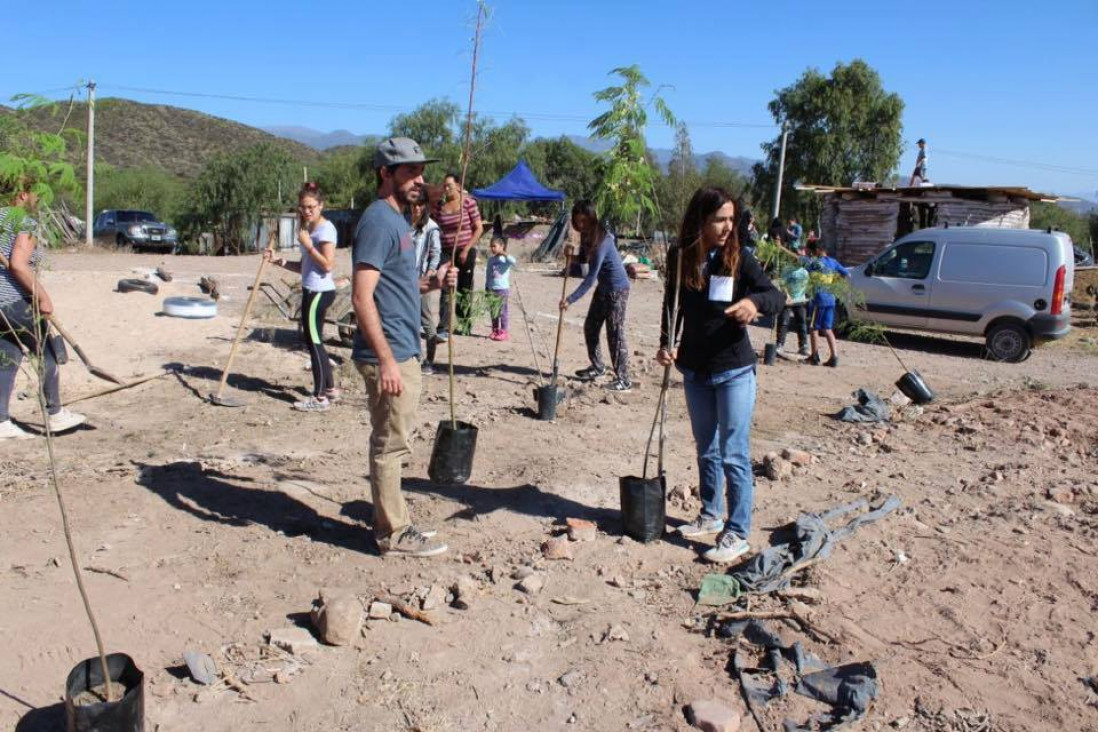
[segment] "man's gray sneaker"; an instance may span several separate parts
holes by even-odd
[[[711,519],[700,515],[698,518],[691,522],[677,528],[678,533],[684,537],[690,538],[719,533],[724,530],[724,522],[716,519]]]
[[[716,545],[707,551],[703,555],[706,560],[716,563],[726,563],[734,561],[751,551],[747,541],[726,530],[719,538]]]
[[[413,527],[408,527],[397,536],[379,540],[378,544],[382,555],[397,554],[414,557],[428,557],[440,555],[448,550],[448,546],[442,542],[434,541]]]

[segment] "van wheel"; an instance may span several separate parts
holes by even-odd
[[[1031,354],[1031,340],[1028,331],[1020,324],[1013,322],[1003,322],[993,325],[988,332],[986,338],[986,346],[989,356],[994,360],[1015,363],[1023,361]]]

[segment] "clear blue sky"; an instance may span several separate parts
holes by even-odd
[[[696,152],[714,150],[755,158],[772,129],[714,126],[725,122],[769,124],[766,106],[776,89],[793,83],[808,66],[828,71],[838,62],[861,57],[880,72],[885,86],[905,99],[903,173],[914,164],[914,140],[923,135],[930,141],[930,172],[935,183],[1014,185],[1098,198],[1098,55],[1094,43],[1098,19],[1097,0],[891,3],[730,2],[578,1],[496,0],[484,41],[476,104],[479,110],[524,116],[536,135],[580,134],[599,109],[590,94],[606,85],[611,67],[637,63],[654,83],[671,85],[664,93],[675,113],[689,124]],[[101,94],[182,106],[256,125],[301,125],[324,131],[383,132],[394,110],[410,109],[430,97],[447,96],[465,105],[475,4],[470,0],[386,3],[372,2],[109,2],[64,2],[7,15],[6,73],[0,78],[0,96],[51,90],[94,77]],[[381,109],[341,109],[176,96],[130,91],[122,87],[381,106]],[[672,131],[658,126],[650,131],[649,145],[671,147]],[[1042,164],[1031,166],[993,162],[986,157]]]

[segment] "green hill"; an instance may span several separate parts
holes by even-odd
[[[312,165],[319,161],[321,153],[307,146],[236,122],[194,111],[171,106],[146,104],[118,98],[104,98],[96,102],[96,161],[120,168],[159,168],[175,176],[190,178],[196,176],[206,162],[218,153],[238,150],[260,142],[271,142],[285,149],[291,156],[305,165]],[[41,109],[27,112],[41,129],[56,132],[63,118]],[[85,132],[86,128],[86,104],[77,103],[66,126]],[[72,163],[83,168],[83,150],[73,150]],[[0,107],[0,114],[11,114],[12,110]]]

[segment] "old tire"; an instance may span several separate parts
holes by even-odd
[[[1012,363],[1018,363],[1029,357],[1032,347],[1031,337],[1023,325],[1014,321],[1004,321],[994,324],[988,331],[986,337],[986,347],[989,357],[994,360]]]
[[[340,344],[348,348],[353,348],[354,342],[354,335],[357,330],[357,324],[355,314],[353,310],[346,313],[337,320],[337,327]]]
[[[166,298],[163,302],[162,311],[165,315],[188,319],[202,319],[211,318],[217,315],[217,304],[214,300],[207,298],[178,296]]]
[[[153,295],[158,294],[159,288],[157,284],[147,280],[131,278],[119,280],[117,284],[117,291],[122,293],[133,292],[144,292]]]

